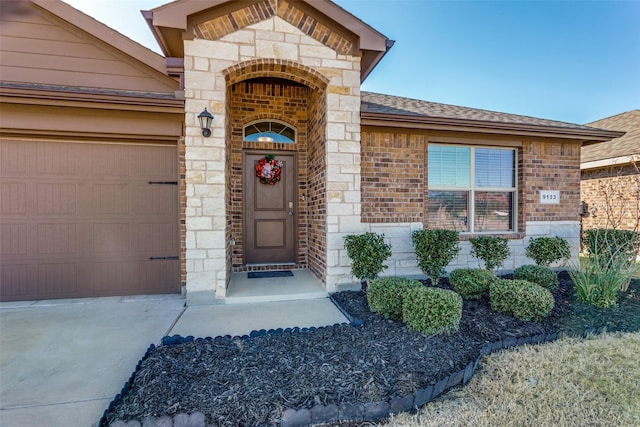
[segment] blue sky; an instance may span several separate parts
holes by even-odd
[[[521,1],[335,0],[339,5],[396,42],[394,46],[364,83],[362,90],[577,123],[586,123],[640,107],[640,0]],[[163,5],[167,0],[64,0],[70,4],[144,45],[160,52],[139,11]]]

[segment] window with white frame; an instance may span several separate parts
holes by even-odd
[[[272,120],[260,120],[248,124],[244,126],[243,135],[244,140],[248,142],[267,142],[291,144],[296,143],[296,130],[292,127],[283,122]]]
[[[516,150],[511,148],[500,148],[457,146],[429,143],[428,148],[428,223],[430,228],[441,228],[454,230],[465,233],[495,233],[516,231]]]

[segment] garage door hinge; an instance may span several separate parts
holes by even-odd
[[[177,256],[169,256],[165,257],[149,257],[149,260],[177,260],[180,258]]]
[[[176,181],[148,181],[148,184],[155,185],[178,185],[178,182]]]

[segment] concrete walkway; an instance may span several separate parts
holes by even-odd
[[[96,425],[105,409],[126,382],[150,344],[158,344],[163,336],[174,335],[201,337],[247,334],[253,330],[295,327],[325,326],[348,321],[327,298],[246,304],[195,306],[184,307],[185,300],[178,295],[97,298],[0,304],[0,426],[47,426],[84,427]]]

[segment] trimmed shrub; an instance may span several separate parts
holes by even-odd
[[[560,284],[556,273],[552,270],[550,268],[539,265],[524,265],[514,269],[513,278],[519,280],[524,280],[535,283],[547,289],[551,290]]]
[[[463,302],[462,297],[453,291],[439,288],[429,287],[423,287],[419,288],[415,287],[408,290],[407,295],[405,295],[403,307],[403,320],[409,328],[428,335],[432,335],[446,333],[452,333],[458,330],[460,321],[462,316],[462,306]]]
[[[570,257],[570,247],[567,241],[560,237],[540,237],[538,238],[531,238],[527,247],[526,248],[526,256],[534,260],[537,265],[548,267],[551,263],[562,260],[568,260]]]
[[[376,279],[369,284],[367,291],[367,299],[371,311],[383,315],[384,317],[396,320],[402,320],[403,314],[403,303],[404,297],[409,289],[413,287],[423,287],[423,284],[419,281],[401,277],[386,277]]]
[[[412,239],[417,258],[419,268],[428,276],[429,276],[434,284],[438,283],[440,278],[445,272],[445,267],[456,257],[460,250],[459,243],[459,234],[457,231],[440,229],[426,229],[424,230],[415,230],[412,234]]]
[[[534,283],[523,280],[516,280],[496,279],[490,285],[490,296],[491,306],[494,311],[511,315],[521,320],[528,321],[538,321],[544,318],[550,313],[554,306],[555,302],[554,298],[550,291]]]
[[[454,290],[465,299],[473,300],[478,299],[487,291],[488,292],[491,281],[496,279],[495,275],[490,271],[483,269],[457,269],[450,272],[449,281]]]
[[[365,233],[345,236],[344,242],[347,253],[352,262],[351,269],[351,274],[361,280],[367,279],[371,280],[376,278],[378,274],[388,267],[382,263],[391,256],[391,245],[384,242],[384,234],[380,234],[369,232]]]
[[[508,239],[500,237],[488,236],[481,236],[479,237],[471,238],[470,242],[472,246],[471,255],[483,261],[487,270],[493,271],[502,265],[508,257],[510,253],[508,246]]]

